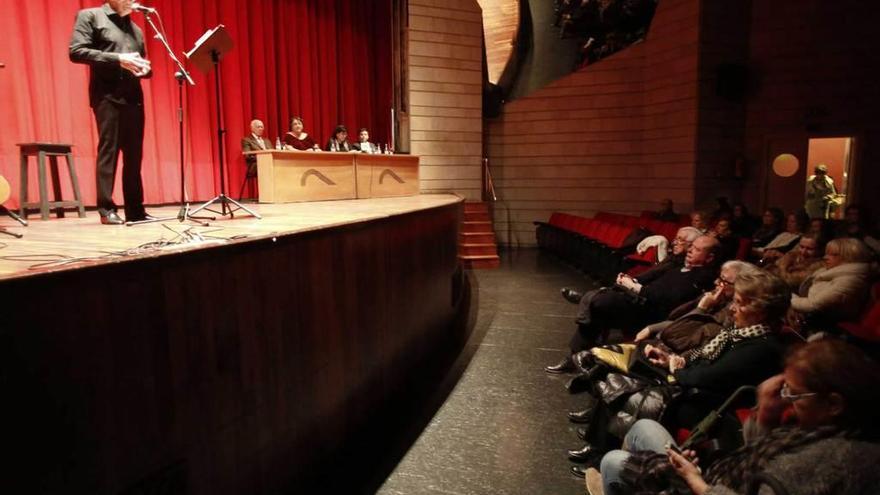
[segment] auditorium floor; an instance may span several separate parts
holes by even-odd
[[[579,407],[578,398],[567,393],[563,386],[566,378],[545,374],[541,367],[560,360],[574,327],[575,307],[561,299],[559,288],[563,286],[590,288],[590,279],[533,248],[502,252],[501,269],[473,271],[476,284],[474,295],[478,302],[476,325],[463,357],[465,368],[453,390],[416,441],[378,491],[382,494],[584,494],[583,481],[570,474],[565,449],[579,447],[574,425],[565,418],[565,411]]]

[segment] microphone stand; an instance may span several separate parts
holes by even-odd
[[[197,217],[191,215],[185,189],[185,159],[184,136],[184,80],[190,85],[196,85],[171,48],[167,40],[154,23],[150,12],[142,11],[143,15],[155,34],[155,38],[159,40],[166,50],[168,55],[177,67],[174,77],[178,85],[178,107],[177,111],[179,138],[180,193],[181,207],[176,217],[166,217],[125,223],[129,226],[173,220],[176,218],[180,223],[189,220],[204,226],[209,224],[201,220],[214,220],[214,217]]]

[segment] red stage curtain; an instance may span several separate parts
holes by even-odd
[[[235,197],[244,175],[244,162],[240,154],[240,139],[249,132],[249,120],[259,118],[265,122],[270,140],[287,131],[290,116],[302,115],[308,132],[323,146],[337,123],[346,124],[353,139],[359,127],[368,127],[375,142],[389,141],[392,84],[390,0],[148,0],[162,15],[173,50],[181,57],[206,30],[223,23],[232,35],[236,47],[220,62],[223,85],[222,112],[227,133],[224,139],[228,170],[227,192]],[[80,185],[87,204],[94,205],[96,129],[87,98],[88,68],[68,61],[68,45],[76,12],[81,8],[101,5],[101,1],[73,0],[0,0],[0,61],[7,65],[0,73],[0,172],[12,183],[13,199],[5,205],[12,207],[18,203],[19,165],[17,142],[37,141],[73,143]],[[179,203],[179,174],[177,120],[177,89],[173,66],[141,14],[133,13],[133,19],[146,32],[148,56],[153,63],[154,77],[144,82],[147,120],[143,175],[147,204]],[[217,164],[216,109],[213,74],[203,74],[190,67],[197,86],[185,90],[187,189],[190,200],[206,200],[219,193],[220,179]],[[122,203],[121,186],[117,182],[115,201]],[[37,193],[36,180],[31,180],[31,198]]]

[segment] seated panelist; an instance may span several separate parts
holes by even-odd
[[[333,136],[329,139],[325,148],[326,151],[337,152],[349,152],[354,150],[351,144],[348,140],[348,135],[347,128],[343,125],[337,125],[333,132]]]
[[[358,142],[353,144],[353,148],[364,153],[376,154],[380,153],[379,146],[369,141],[370,136],[368,130],[365,128],[360,128],[358,136]]]
[[[241,147],[243,153],[273,149],[269,140],[263,137],[265,131],[265,127],[262,121],[255,119],[250,124],[251,134],[241,139]],[[256,156],[252,155],[244,155],[247,166],[247,175],[252,176],[256,174]]]
[[[321,151],[320,148],[311,136],[304,132],[304,124],[301,117],[296,116],[291,118],[290,131],[283,136],[284,149],[289,150],[312,151]]]

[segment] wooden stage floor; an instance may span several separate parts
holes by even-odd
[[[258,219],[240,210],[233,219],[219,216],[206,227],[190,222],[181,223],[174,219],[162,222],[133,226],[109,226],[100,224],[97,212],[88,212],[86,218],[79,218],[72,211],[60,219],[53,214],[48,221],[41,221],[37,215],[31,215],[28,227],[23,227],[7,217],[0,218],[0,226],[25,235],[20,239],[0,234],[0,281],[62,270],[71,270],[108,263],[117,263],[139,258],[169,255],[189,250],[287,235],[373,220],[449,205],[463,200],[458,196],[450,194],[429,194],[409,197],[279,204],[260,204],[246,203],[247,207],[259,213],[264,218]],[[150,214],[159,217],[175,217],[180,209],[176,206],[147,208]]]

